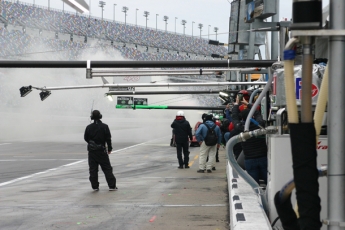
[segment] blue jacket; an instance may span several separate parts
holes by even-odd
[[[208,130],[206,126],[204,125],[208,125],[211,129],[214,125],[215,127],[215,123],[212,121],[207,120],[207,121],[199,126],[195,134],[196,137],[198,142],[204,141],[205,137],[206,137]],[[222,139],[222,135],[219,127],[216,125],[215,131],[218,138],[218,144],[221,144]]]
[[[227,120],[228,118],[229,122],[232,122],[232,118],[230,114],[231,114],[231,113],[230,109],[225,109],[225,116]]]

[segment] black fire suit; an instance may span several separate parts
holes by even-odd
[[[103,172],[104,172],[106,180],[108,184],[109,188],[116,188],[116,179],[113,173],[113,169],[110,162],[109,158],[108,153],[112,151],[111,135],[108,125],[101,122],[101,120],[94,120],[94,123],[87,126],[84,135],[84,139],[88,144],[92,140],[98,145],[101,145],[103,148],[99,150],[90,150],[88,145],[88,159],[90,176],[89,179],[91,183],[93,189],[99,189],[98,174],[98,166],[100,165]],[[107,149],[106,151],[105,144],[107,144]]]
[[[179,118],[175,119],[171,125],[171,129],[172,127],[175,135],[175,138],[177,150],[177,156],[179,164],[179,165],[182,169],[183,166],[187,167],[189,163],[189,152],[188,147],[189,149],[189,145],[188,136],[191,141],[193,138],[191,130],[193,130],[192,129],[188,121],[183,117],[177,117]],[[184,160],[182,157],[182,149],[183,150]]]

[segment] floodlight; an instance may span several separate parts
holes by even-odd
[[[43,101],[48,97],[51,95],[51,91],[42,91],[41,93],[40,91],[40,95],[39,93],[41,100],[42,101]]]
[[[109,101],[113,101],[113,99],[111,95],[106,94]]]
[[[31,85],[26,87],[24,86],[19,89],[20,91],[21,97],[24,97],[32,91],[31,87],[32,89]]]
[[[87,3],[83,0],[61,0],[65,3],[80,13],[88,13],[89,11],[89,7]]]
[[[224,106],[226,104],[227,104],[231,101],[230,97],[230,93],[225,91],[220,91],[219,93],[219,97],[222,101]]]
[[[220,90],[219,95],[221,95],[225,97],[229,97],[230,96],[226,93],[221,91]]]

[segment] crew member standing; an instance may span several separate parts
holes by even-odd
[[[188,121],[185,119],[183,111],[178,111],[176,117],[176,118],[171,125],[171,129],[172,128],[175,135],[175,139],[177,152],[177,157],[179,165],[178,169],[183,169],[183,165],[185,168],[189,168],[188,163],[189,165],[189,144],[188,137],[191,141],[193,138],[191,130],[193,130],[192,129]],[[182,155],[182,149],[183,151],[183,158]]]
[[[116,183],[116,179],[113,173],[113,169],[110,162],[108,154],[111,154],[112,148],[111,138],[111,134],[108,125],[101,122],[102,115],[99,110],[94,110],[91,114],[91,119],[95,122],[87,126],[84,135],[84,139],[88,144],[88,155],[89,171],[90,175],[89,179],[92,187],[95,191],[99,191],[98,172],[99,164],[103,172],[104,172],[107,183],[108,183],[109,191],[113,191],[117,190]],[[106,149],[105,144],[108,144]]]
[[[221,134],[220,129],[213,121],[213,117],[210,113],[210,115],[207,115],[205,119],[205,123],[201,124],[195,134],[196,137],[200,145],[199,169],[197,172],[200,173],[204,173],[206,168],[208,173],[212,173],[212,168],[215,163],[215,159],[217,147],[219,147],[221,143],[222,138]],[[206,159],[208,155],[209,158],[208,161]]]

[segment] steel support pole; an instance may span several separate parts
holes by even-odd
[[[344,125],[339,125],[339,122],[345,120],[345,116],[344,107],[341,102],[345,101],[345,87],[344,68],[343,68],[345,61],[345,36],[335,36],[329,38],[329,89],[328,112],[328,196],[328,220],[333,222],[344,223],[345,221],[345,207],[344,203],[345,197],[345,132]],[[334,29],[345,30],[345,0],[330,0],[330,29]],[[329,225],[327,230],[344,230],[345,228],[338,225]]]
[[[279,59],[278,58],[278,50],[279,46],[278,39],[278,33],[272,31],[271,34],[271,58],[275,60]],[[278,22],[280,21],[279,16],[280,0],[276,0],[276,14],[272,16],[272,22]]]
[[[0,60],[0,68],[87,68],[87,63],[89,62],[91,70],[93,68],[163,68],[161,67],[170,68],[175,68],[196,67],[194,68],[213,67],[228,68],[237,67],[241,68],[248,67],[269,67],[277,60],[212,60],[202,61],[198,60],[186,61],[123,61],[41,61],[30,61],[22,60],[18,61],[8,60]]]
[[[185,94],[208,94],[219,94],[219,90],[200,91],[192,91],[188,90],[190,91],[112,91],[105,93],[108,95],[166,95]],[[231,90],[233,91],[228,91],[226,92],[232,93],[236,93],[239,91],[237,90]]]
[[[253,23],[250,24],[249,41],[248,52],[247,59],[252,60],[254,60],[255,52],[255,48],[254,44],[255,42],[255,38],[256,32],[251,30],[253,29]]]

